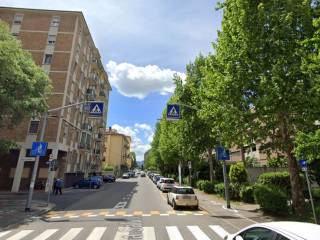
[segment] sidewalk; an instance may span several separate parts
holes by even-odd
[[[259,209],[259,205],[255,204],[249,204],[241,202],[237,202],[231,201],[230,206],[231,204],[231,209],[227,209],[225,200],[221,198],[214,194],[207,194],[197,189],[194,189],[199,201],[199,207],[205,210],[211,214],[211,216],[217,217],[222,219],[227,219],[230,225],[235,225],[232,227],[242,228],[251,224],[260,222],[264,222],[275,221],[276,219],[270,216],[264,215],[262,211]]]
[[[47,205],[47,202],[38,200],[33,200],[32,203],[30,212],[25,212],[25,208],[27,196],[27,192],[18,193],[4,192],[0,192],[0,230],[3,229],[14,226],[14,225],[21,224],[32,221],[32,219],[50,210],[56,205],[52,204]]]

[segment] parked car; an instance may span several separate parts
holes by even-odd
[[[174,186],[175,186],[175,182],[174,179],[170,178],[167,178],[161,181],[163,182],[161,183],[159,189],[163,192],[167,192],[171,191]]]
[[[160,189],[160,185],[161,185],[164,179],[167,179],[164,177],[160,178],[159,179],[157,182],[157,184],[156,184],[158,189]]]
[[[97,181],[100,185],[100,186],[103,185],[104,181],[103,183],[103,177],[101,176],[91,176],[90,179],[93,180]]]
[[[146,174],[143,172],[141,172],[140,177],[146,177]]]
[[[175,209],[175,210],[179,207],[183,207],[181,206],[187,207],[191,207],[194,209],[198,209],[198,201],[197,197],[194,192],[192,188],[193,187],[174,186],[171,191],[167,195],[167,200],[168,204],[172,205],[173,209]]]
[[[135,177],[135,173],[131,171],[127,173],[129,174],[129,177],[133,178],[131,177]]]
[[[272,240],[276,239],[277,240],[318,240],[320,235],[320,225],[313,224],[309,223],[299,222],[269,222],[267,223],[260,223],[251,225],[245,228],[234,234],[227,235],[224,239],[229,240],[240,240],[255,239]]]
[[[115,176],[111,175],[107,175],[103,176],[103,181],[106,182],[115,182],[116,179]]]
[[[158,181],[162,178],[164,178],[164,176],[161,176],[159,175],[155,177],[155,180],[154,182],[157,186]]]
[[[97,180],[87,179],[82,179],[84,180],[80,180],[73,184],[73,187],[76,188],[92,188],[96,189],[100,188],[100,184]]]
[[[129,179],[130,177],[129,173],[124,173],[122,176],[123,179]]]

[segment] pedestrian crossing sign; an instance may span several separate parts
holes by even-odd
[[[96,102],[90,102],[90,107],[89,116],[92,117],[101,117],[103,116],[104,108],[104,102],[100,102],[94,101]]]
[[[181,119],[180,108],[181,107],[177,104],[168,104],[167,107],[167,120],[177,120]]]

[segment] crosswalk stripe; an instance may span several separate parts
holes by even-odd
[[[114,239],[115,240],[119,240],[128,239],[129,234],[130,230],[130,227],[119,227]]]
[[[228,235],[230,234],[221,227],[222,226],[216,225],[210,225],[209,227],[222,238],[223,238],[227,235]]]
[[[80,232],[80,230],[81,232],[83,228],[72,228],[63,236],[61,236],[63,237],[59,239],[62,240],[71,240],[75,238]]]
[[[5,232],[0,232],[0,237],[2,237],[10,233],[12,231],[3,231]]]
[[[21,231],[7,239],[8,240],[19,240],[23,238],[32,232],[34,231],[32,230],[23,230]]]
[[[143,239],[146,240],[156,240],[155,231],[154,232],[154,227],[143,227]]]
[[[183,238],[180,233],[177,227],[173,226],[167,226],[166,229],[170,240],[183,240]]]
[[[197,226],[187,226],[187,227],[193,235],[197,240],[210,240],[210,238]]]
[[[49,229],[45,231],[35,238],[32,240],[45,240],[55,233],[56,231],[57,233],[58,229]]]
[[[106,230],[108,228],[104,227],[95,227],[93,231],[90,234],[87,239],[88,240],[97,240],[101,239],[101,238]]]

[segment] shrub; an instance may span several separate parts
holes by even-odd
[[[284,189],[288,190],[289,187],[290,189],[290,177],[288,172],[271,172],[267,173],[264,173],[260,175],[257,182],[266,185],[272,185],[277,186]]]
[[[209,181],[205,181],[202,186],[203,186],[203,191],[206,193],[214,193],[215,191],[215,187],[214,183]]]
[[[258,203],[263,211],[269,213],[271,213],[279,215],[284,215],[288,214],[288,211],[287,196],[285,192],[280,189],[282,188],[273,185],[269,185],[257,184],[254,189],[254,196],[256,203]]]
[[[319,222],[320,220],[320,206],[316,206],[318,207],[315,207],[315,212]]]
[[[254,186],[250,186],[246,185],[248,186],[242,186],[240,189],[240,197],[241,201],[245,202],[246,203],[254,203]]]
[[[239,163],[232,165],[230,169],[229,175],[230,181],[231,183],[242,184],[246,182],[247,182],[247,177],[248,175],[246,170],[243,164],[244,163]]]
[[[275,157],[268,159],[267,165],[268,167],[272,167],[276,168],[277,167],[287,167],[287,159],[283,157]]]
[[[314,188],[311,190],[312,194],[312,198],[316,201],[319,201],[320,203],[320,188],[318,187],[319,188]],[[319,209],[320,211],[320,206]]]
[[[240,191],[241,185],[236,183],[230,183],[229,186],[229,193],[230,199],[235,200],[240,200]]]
[[[196,185],[198,189],[202,191],[203,189],[203,185],[206,180],[201,180],[197,181],[197,184]]]
[[[214,188],[216,194],[217,193],[219,196],[224,197],[224,193],[225,195],[224,190],[224,183],[220,183],[216,184]]]

